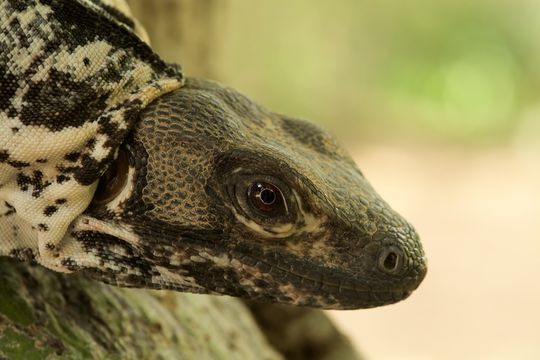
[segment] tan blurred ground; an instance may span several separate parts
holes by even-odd
[[[397,210],[413,223],[421,235],[429,261],[429,271],[426,280],[409,299],[401,303],[377,309],[330,313],[354,340],[360,350],[370,359],[540,359],[540,148],[530,145],[465,150],[453,148],[370,147],[356,150],[355,159],[380,194]]]

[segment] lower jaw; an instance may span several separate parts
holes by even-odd
[[[364,309],[388,305],[398,302],[407,298],[412,293],[409,291],[369,292],[358,292],[354,290],[342,289],[339,293],[323,292],[314,293],[300,290],[292,294],[280,294],[274,297],[270,298],[264,296],[258,300],[301,306],[312,307],[333,310],[345,310]]]

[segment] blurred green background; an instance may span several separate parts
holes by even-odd
[[[293,1],[280,0],[262,1],[235,0],[227,2],[218,16],[216,51],[212,63],[220,80],[246,93],[274,110],[310,119],[320,123],[346,141],[391,141],[405,139],[482,144],[509,141],[521,127],[535,127],[534,113],[537,106],[540,83],[540,52],[538,44],[540,25],[540,4],[536,1],[519,0],[515,1],[411,0],[405,2],[392,0],[370,1],[343,0],[338,2],[301,0]]]

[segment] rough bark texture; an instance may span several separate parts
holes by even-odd
[[[267,343],[244,304],[234,298],[205,296],[112,287],[76,276],[55,273],[38,266],[31,266],[6,259],[0,259],[0,358],[19,359],[109,359],[113,358],[124,359],[279,359],[280,357]]]
[[[336,359],[351,360],[360,360],[361,358],[350,342],[336,327],[323,311],[307,308],[302,308],[283,305],[271,305],[259,303],[249,303],[248,305],[260,327],[275,350],[279,351],[286,359],[293,360],[309,359],[314,360],[332,360]]]

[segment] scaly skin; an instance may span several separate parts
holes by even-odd
[[[0,254],[31,260],[58,271],[81,272],[98,280],[118,285],[237,296],[247,299],[337,309],[367,308],[404,300],[420,283],[426,274],[426,261],[416,231],[379,197],[345,151],[326,132],[307,122],[275,114],[233,90],[209,81],[189,78],[184,82],[177,68],[166,65],[133,33],[129,22],[113,10],[84,1],[70,2],[53,1],[47,6],[31,0],[25,7],[11,0],[0,5],[1,36],[0,65],[4,76],[0,118],[0,194],[5,210],[0,218]],[[16,62],[14,52],[32,60],[25,67]],[[28,41],[41,39],[39,46],[26,46]],[[18,17],[20,26],[13,26],[13,13]],[[89,28],[85,21],[103,25]]]

